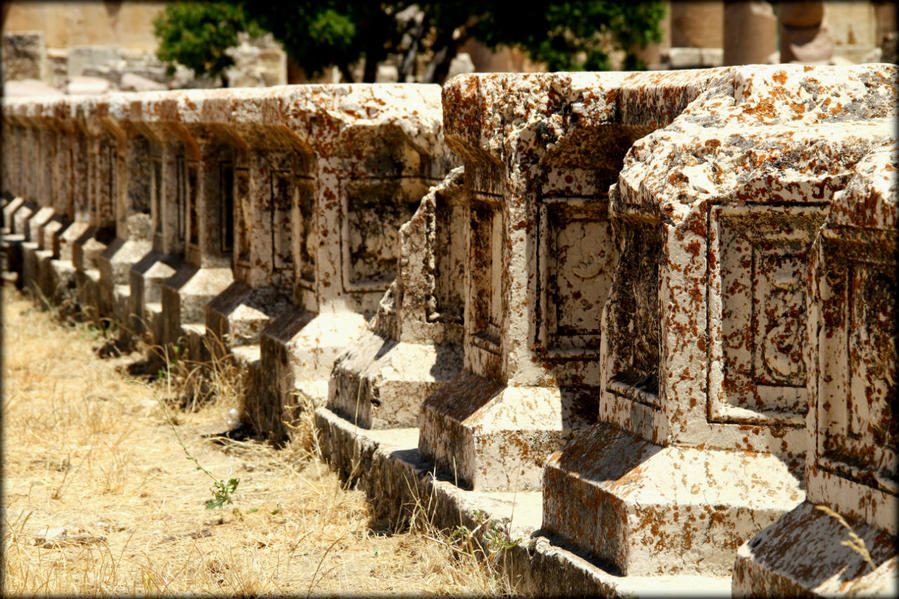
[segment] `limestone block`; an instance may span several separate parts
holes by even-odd
[[[260,364],[265,375],[247,404],[248,420],[257,423],[269,422],[281,431],[281,415],[292,411],[300,393],[322,403],[327,395],[327,382],[334,359],[364,328],[366,316],[374,312],[378,300],[394,278],[398,257],[396,238],[399,226],[410,218],[428,187],[440,179],[451,161],[441,139],[438,86],[400,85],[295,86],[258,93],[258,113],[249,111],[238,119],[238,135],[246,136],[250,145],[259,144],[266,150],[234,163],[234,247],[235,279],[255,289],[270,287],[292,296],[295,307],[263,325]],[[272,132],[264,137],[242,125],[241,120],[259,119],[264,114]],[[243,313],[232,309],[230,328],[239,328],[234,320]],[[252,320],[257,312],[243,311]],[[212,102],[209,111],[221,110]],[[221,320],[221,312],[209,318]]]
[[[3,77],[4,81],[29,79],[34,80],[40,80],[44,79],[46,68],[46,49],[43,31],[29,31],[27,32],[4,32],[2,37]]]
[[[25,79],[23,80],[9,80],[4,82],[3,93],[5,98],[32,96],[65,95],[63,92],[37,79]]]
[[[895,595],[898,587],[897,542],[899,495],[897,447],[898,418],[895,409],[897,356],[896,268],[899,249],[896,161],[899,154],[894,134],[856,164],[848,184],[834,197],[830,213],[811,251],[810,277],[806,286],[808,311],[806,360],[809,366],[807,388],[810,410],[806,472],[807,501],[741,547],[735,566],[734,594],[744,595],[789,589],[806,594],[862,594]],[[842,544],[852,530],[861,538],[873,564]],[[830,513],[814,509],[818,504],[827,507]]]
[[[680,480],[662,484],[646,469],[674,448],[703,450],[698,469],[708,471],[704,501],[718,509],[717,516],[701,521],[687,560],[679,543],[655,545],[654,567],[668,572],[731,568],[721,557],[801,501],[801,469],[806,457],[810,370],[802,352],[812,343],[806,330],[805,310],[812,243],[836,193],[846,186],[856,165],[868,152],[891,139],[896,97],[895,67],[816,67],[741,66],[726,71],[669,125],[637,141],[629,150],[612,196],[611,211],[617,225],[622,250],[603,315],[599,420],[615,426],[646,454],[627,467],[618,469],[619,453],[600,448],[602,433],[594,431],[553,458],[544,487],[544,528],[623,571],[648,567],[630,549],[644,530],[620,508],[625,493],[641,497],[656,493],[672,508],[683,503]],[[588,511],[591,522],[619,522],[620,541],[585,541],[567,509],[581,497],[596,497]],[[712,495],[735,471],[752,480],[752,506],[743,498]],[[596,441],[597,453],[580,449]]]
[[[78,76],[70,79],[66,85],[66,93],[74,95],[97,95],[104,94],[111,91],[112,87],[109,81],[103,78],[98,77]]]
[[[710,74],[673,73],[608,73],[458,76],[444,87],[444,113],[448,144],[464,161],[465,208],[462,218],[464,249],[463,328],[464,374],[442,386],[423,403],[420,418],[419,450],[445,474],[474,489],[510,490],[539,489],[543,461],[566,441],[574,429],[592,424],[600,379],[596,361],[601,337],[600,314],[610,288],[619,250],[608,217],[608,188],[617,176],[625,152],[635,140],[670,120],[702,90]]]
[[[411,427],[417,424],[420,405],[437,387],[455,378],[462,368],[461,332],[464,307],[463,286],[465,272],[463,171],[459,167],[426,194],[413,217],[400,228],[400,256],[396,279],[380,302],[378,311],[367,330],[335,361],[329,385],[328,407],[357,425],[369,428]]]
[[[164,85],[153,80],[133,73],[126,73],[122,75],[120,87],[121,91],[136,91],[140,92],[161,90],[166,89]]]

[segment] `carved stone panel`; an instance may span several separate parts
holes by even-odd
[[[295,235],[297,270],[297,284],[311,290],[315,282],[316,256],[316,247],[318,243],[317,228],[317,220],[314,183],[313,179],[299,178],[296,184],[297,188],[296,215],[294,219],[296,231]]]
[[[471,307],[469,331],[471,343],[477,347],[498,354],[500,350],[500,337],[502,322],[502,263],[503,221],[501,209],[498,203],[493,202],[499,200],[479,193],[471,202],[470,213],[469,267],[471,280],[469,300]]]
[[[250,176],[249,169],[244,167],[235,167],[234,171],[235,225],[235,239],[237,246],[234,255],[235,264],[244,267],[250,267],[251,259],[251,239],[252,209],[249,191],[250,187]]]
[[[802,427],[807,409],[806,372],[803,356],[806,323],[804,283],[808,265],[808,251],[825,213],[820,206],[712,206],[709,211],[709,227],[711,234],[708,286],[709,307],[710,354],[709,419],[714,422],[788,424]]]
[[[819,319],[820,373],[818,380],[817,423],[818,467],[854,481],[899,496],[899,434],[897,368],[897,297],[896,255],[885,248],[896,247],[896,234],[888,231],[863,231],[835,227],[825,231],[823,242],[824,263],[823,275],[818,280],[822,314]]]
[[[461,328],[463,324],[464,310],[465,267],[467,262],[465,242],[465,227],[467,216],[467,206],[464,198],[459,195],[449,195],[437,194],[435,203],[434,230],[428,234],[434,238],[430,245],[434,250],[434,296],[428,308],[428,321],[439,322]]]
[[[187,223],[188,245],[195,248],[199,245],[199,223],[198,200],[198,165],[196,161],[192,160],[186,162],[183,192],[185,206],[185,215]]]
[[[234,243],[235,189],[234,164],[229,161],[219,164],[219,179],[220,201],[218,205],[220,230],[219,232],[220,250],[223,256],[231,254]]]
[[[427,191],[430,182],[424,179],[372,179],[348,179],[342,182],[345,210],[343,222],[342,250],[344,291],[385,291],[396,275],[396,267],[398,256],[398,231],[400,226],[412,216],[421,198]]]
[[[293,279],[293,261],[291,237],[291,224],[290,220],[293,206],[295,202],[295,188],[294,173],[288,169],[271,169],[271,208],[269,212],[271,237],[271,267],[283,283]]]
[[[581,357],[598,356],[602,309],[609,294],[618,257],[617,249],[612,239],[611,226],[607,218],[607,203],[593,198],[549,198],[540,202],[538,232],[540,275],[540,327],[537,340],[547,354],[563,357]]]
[[[652,409],[660,409],[659,392],[660,346],[659,287],[659,262],[664,256],[662,249],[662,233],[658,225],[651,223],[635,222],[623,224],[621,230],[623,249],[614,278],[612,292],[614,302],[609,311],[608,336],[610,362],[606,367],[609,373],[606,391],[623,399],[635,401]]]
[[[150,186],[151,190],[152,213],[154,221],[154,233],[160,237],[163,232],[163,197],[164,193],[163,184],[163,176],[162,159],[157,152],[151,158],[150,172],[151,176]]]

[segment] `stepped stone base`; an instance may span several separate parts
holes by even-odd
[[[101,314],[113,316],[120,322],[128,322],[129,318],[123,320],[120,316],[126,316],[129,309],[126,302],[125,315],[120,315],[118,311],[120,298],[117,298],[116,286],[129,286],[131,267],[140,261],[151,249],[150,241],[123,240],[115,239],[98,258],[97,266],[101,274],[100,282]],[[130,295],[130,286],[126,294]]]
[[[15,224],[15,213],[25,205],[25,199],[18,197],[11,200],[4,205],[2,209],[3,217],[3,224],[4,232],[12,233],[16,233]]]
[[[11,221],[11,232],[23,235],[26,241],[30,240],[30,228],[28,224],[30,220],[35,214],[38,207],[31,202],[24,202],[17,209],[12,216]]]
[[[847,522],[862,540],[876,567],[873,571],[861,555],[842,543],[850,538],[848,530],[834,517],[818,509],[810,502],[804,503],[739,547],[733,574],[733,596],[738,597],[763,596],[794,596],[873,595],[894,597],[899,596],[899,558],[897,554],[896,537],[861,523]]]
[[[782,462],[770,454],[702,449],[656,445],[605,423],[579,433],[565,449],[553,455],[546,466],[544,481],[544,529],[612,569],[627,575],[651,576],[685,574],[730,575],[739,545],[798,505],[806,496],[799,481]]]
[[[40,289],[39,284],[38,262],[37,255],[39,248],[37,241],[23,241],[20,245],[22,257],[21,278],[23,287],[29,289]]]
[[[51,286],[54,291],[53,299],[55,303],[69,307],[68,305],[76,300],[75,292],[76,288],[76,271],[70,260],[62,259],[51,259],[48,264],[49,274],[51,281]]]
[[[328,312],[316,314],[294,308],[271,321],[261,334],[260,342],[262,375],[257,382],[256,393],[249,397],[246,406],[246,414],[249,422],[256,432],[268,434],[278,439],[284,438],[287,432],[282,423],[293,421],[304,397],[310,400],[317,406],[324,405],[327,398],[329,380],[334,362],[365,329],[365,316],[352,312]]]
[[[135,333],[142,333],[151,329],[146,319],[145,305],[150,302],[161,302],[160,284],[175,273],[174,259],[158,252],[150,252],[130,268],[129,273],[130,299],[130,311],[131,315],[129,326]],[[157,343],[162,340],[157,339],[153,340]]]
[[[190,351],[189,356],[193,359],[201,360],[208,356],[204,342],[182,338],[192,336],[200,328],[205,336],[206,305],[227,289],[233,282],[233,275],[229,267],[204,267],[200,268],[184,263],[169,277],[160,282],[159,289],[165,322],[163,328],[164,342],[181,344]]]
[[[464,490],[445,479],[433,478],[434,466],[418,453],[418,430],[413,428],[371,430],[359,428],[324,407],[315,410],[315,425],[324,455],[334,469],[353,480],[370,498],[373,520],[380,526],[401,526],[416,504],[431,506],[431,520],[436,526],[453,529],[460,525],[483,532],[491,527],[482,523],[494,523],[512,539],[517,541],[494,562],[502,565],[501,573],[517,592],[538,596],[599,595],[613,597],[703,596],[720,597],[729,595],[731,583],[730,577],[685,576],[627,577],[615,575],[569,550],[551,542],[540,529],[542,498],[540,492],[485,492]]]
[[[10,281],[14,281],[17,287],[22,287],[22,279],[21,274],[23,266],[22,243],[24,243],[24,235],[12,233],[4,233],[2,241],[3,263],[3,267],[4,273]]]
[[[234,282],[205,305],[206,334],[214,336],[228,347],[258,343],[262,331],[271,320],[293,308],[293,304],[287,296],[279,290],[269,287],[254,289],[241,282]]]
[[[543,476],[543,466],[547,458],[567,442],[573,430],[586,427],[591,422],[587,409],[582,408],[582,401],[573,398],[553,387],[513,386],[504,387],[490,380],[464,372],[427,398],[422,407],[419,421],[421,434],[419,448],[425,458],[435,463],[439,470],[463,486],[477,490],[540,490]]]
[[[84,319],[89,321],[101,319],[100,305],[101,305],[99,284],[100,274],[98,269],[90,269],[86,270],[76,270],[76,274],[75,278],[76,288],[75,299]]]
[[[53,273],[50,267],[50,263],[53,258],[53,251],[49,249],[35,251],[35,256],[37,275],[36,283],[42,294],[48,301],[53,301],[57,295],[53,277]]]
[[[52,207],[45,206],[37,209],[35,213],[28,220],[25,226],[28,228],[26,235],[30,241],[42,244],[42,230],[52,219],[55,213]]]
[[[463,365],[462,347],[453,344],[433,345],[405,343],[386,338],[370,330],[364,330],[361,335],[336,361],[331,375],[327,405],[329,409],[363,428],[397,428],[417,426],[421,406],[425,399],[459,374]]]

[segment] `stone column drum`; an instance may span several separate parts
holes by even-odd
[[[737,547],[796,506],[804,499],[801,470],[807,445],[808,371],[801,355],[805,344],[805,289],[810,247],[835,193],[845,186],[856,163],[873,147],[889,137],[896,92],[895,69],[881,65],[843,69],[794,66],[744,67],[729,69],[668,126],[637,142],[627,155],[611,204],[623,249],[603,317],[599,423],[552,457],[545,468],[543,526],[546,531],[626,576],[694,575],[724,577],[731,574]]]
[[[609,224],[607,190],[616,179],[624,154],[633,141],[666,122],[698,92],[696,75],[675,72],[643,75],[629,73],[512,75],[471,75],[453,79],[444,87],[444,111],[447,142],[465,164],[465,207],[462,213],[466,250],[464,286],[464,373],[429,396],[421,409],[419,451],[450,478],[478,490],[539,490],[543,463],[550,453],[562,446],[574,429],[594,422],[600,373],[596,362],[600,336],[600,315],[619,255]],[[645,108],[628,104],[623,90],[653,85],[658,97]]]
[[[835,195],[828,217],[811,251],[810,277],[806,288],[808,312],[806,357],[809,370],[806,389],[809,397],[808,450],[805,475],[807,500],[739,548],[733,579],[734,596],[863,595],[896,596],[899,585],[897,561],[897,524],[899,485],[899,415],[897,411],[897,259],[899,255],[897,208],[897,147],[895,137],[875,149],[857,164],[847,187]],[[846,545],[854,533],[861,541],[861,552]],[[818,504],[830,511],[815,509]]]

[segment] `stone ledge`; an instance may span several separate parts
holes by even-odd
[[[812,504],[806,501],[741,546],[738,551],[733,578],[733,595],[737,597],[802,595],[825,596],[860,594],[895,597],[899,592],[898,564],[895,554],[895,538],[885,532],[858,522],[852,522],[853,530],[863,541],[878,569],[872,571],[861,556],[842,542],[850,538],[847,530],[836,518],[819,510]]]
[[[433,507],[432,522],[439,527],[467,526],[472,529],[485,518],[500,525],[512,539],[522,539],[501,558],[505,575],[517,591],[542,596],[565,596],[575,594],[596,594],[633,597],[667,595],[699,596],[724,596],[730,593],[731,578],[690,576],[627,577],[617,576],[566,549],[552,544],[540,528],[542,501],[541,492],[483,492],[462,490],[450,481],[434,477],[432,464],[423,459],[417,450],[418,430],[414,428],[373,430],[359,428],[325,408],[315,410],[315,425],[325,459],[344,477],[354,479],[369,498],[375,526],[404,527],[416,499]]]

